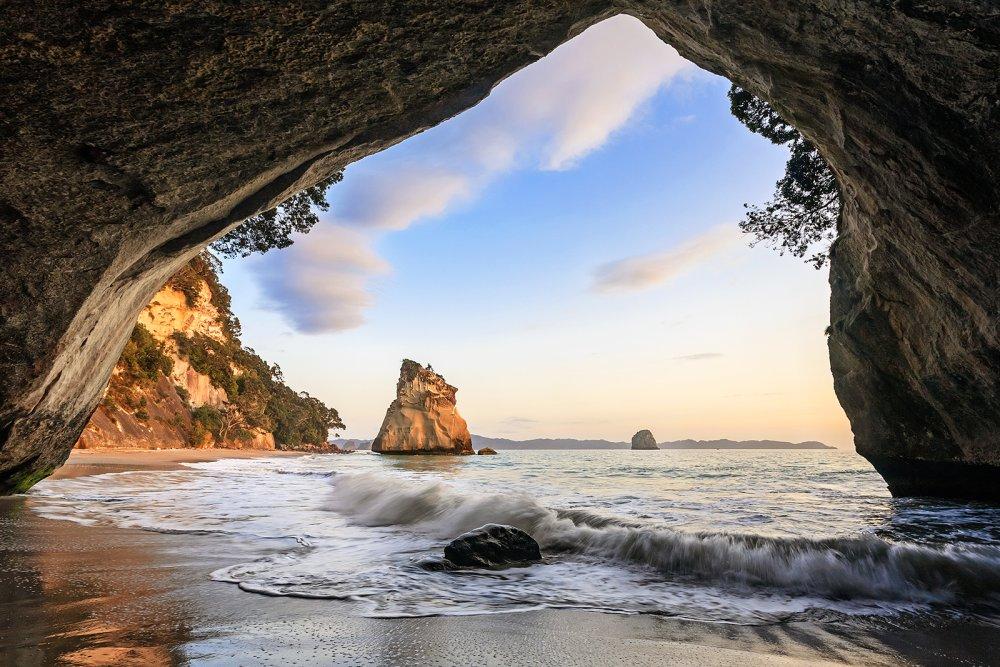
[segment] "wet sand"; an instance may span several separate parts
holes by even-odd
[[[955,664],[989,664],[1000,630],[966,622],[923,627],[917,622],[864,621],[849,627],[835,624],[801,623],[749,626],[699,623],[661,617],[555,610],[477,616],[382,619],[358,617],[352,602],[269,597],[243,592],[235,585],[212,581],[209,576],[214,569],[264,556],[258,545],[220,536],[178,535],[79,524],[43,518],[31,510],[31,497],[0,498],[0,664],[34,665],[67,664],[164,665],[168,664],[523,665],[622,665]],[[63,476],[135,469],[171,469],[183,461],[222,458],[213,450],[167,450],[156,452],[76,452]],[[222,456],[267,455],[274,453],[228,452]]]
[[[63,479],[98,474],[136,470],[174,470],[182,468],[182,463],[204,462],[230,458],[238,459],[268,457],[293,457],[305,455],[300,452],[268,450],[202,449],[113,450],[88,449],[74,449],[67,462],[53,473],[50,479]]]

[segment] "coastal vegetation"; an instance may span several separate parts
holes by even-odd
[[[316,210],[326,211],[329,207],[326,197],[326,189],[343,179],[343,172],[337,172],[331,176],[287,198],[276,207],[247,219],[236,228],[211,245],[213,250],[226,257],[246,257],[256,253],[264,253],[272,249],[279,249],[293,245],[292,232],[308,233],[318,221]]]
[[[782,178],[777,181],[772,199],[762,206],[744,204],[746,215],[739,225],[742,231],[755,237],[754,244],[763,242],[774,247],[782,254],[787,252],[796,257],[807,257],[806,261],[819,269],[828,261],[830,245],[836,236],[836,226],[840,211],[840,194],[836,178],[817,148],[788,123],[766,102],[734,84],[728,92],[732,114],[751,131],[768,139],[773,143],[788,146],[791,151]]]
[[[153,332],[142,322],[137,323],[116,367],[101,407],[107,415],[148,424],[154,411],[154,420],[182,434],[186,445],[242,446],[270,433],[275,449],[325,448],[330,430],[345,428],[336,410],[305,392],[297,392],[286,384],[280,366],[268,363],[252,349],[242,345],[239,319],[232,313],[229,293],[219,280],[220,263],[208,252],[198,255],[171,278],[145,312],[149,320],[162,319],[166,292],[180,293],[184,314],[172,320],[203,321],[204,327],[175,326]],[[210,397],[203,389],[196,400],[186,382],[186,376],[174,372],[176,365],[183,364],[214,387]]]

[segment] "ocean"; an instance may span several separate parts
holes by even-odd
[[[857,454],[840,451],[590,451],[511,451],[490,457],[386,457],[366,452],[286,458],[233,459],[187,464],[184,470],[126,472],[48,481],[32,490],[30,507],[48,518],[169,533],[219,536],[220,546],[239,539],[242,550],[258,556],[211,573],[213,580],[245,590],[250,605],[255,594],[350,601],[351,613],[365,618],[484,614],[553,608],[668,616],[687,620],[744,624],[939,615],[994,624],[1000,619],[1000,507],[920,499],[892,499],[876,472]],[[495,571],[427,571],[421,563],[439,556],[448,540],[486,523],[510,524],[526,530],[540,543],[545,562],[529,567]]]

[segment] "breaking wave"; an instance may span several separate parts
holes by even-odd
[[[660,526],[630,522],[579,509],[561,511],[546,507],[527,495],[461,492],[438,482],[420,483],[374,473],[336,475],[329,508],[360,524],[370,526],[404,526],[445,540],[489,522],[516,526],[534,536],[546,554],[576,554],[651,568],[667,579],[701,581],[716,585],[772,589],[795,595],[819,596],[837,600],[861,600],[947,604],[960,603],[1000,604],[1000,547],[974,545],[933,547],[869,537],[819,539],[767,537],[762,535],[707,532],[687,533]]]

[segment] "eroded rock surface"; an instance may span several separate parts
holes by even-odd
[[[456,407],[456,388],[450,385],[429,367],[425,368],[416,362],[407,359],[402,362],[395,398],[389,407],[378,435],[372,444],[372,452],[388,454],[473,454],[472,439],[465,420],[459,414]]]
[[[650,430],[645,429],[639,431],[632,436],[631,441],[631,450],[658,450],[659,448],[653,435]]]
[[[996,497],[1000,476],[1000,342],[998,338],[1000,113],[1000,19],[992,0],[874,2],[857,0],[671,2],[515,0],[501,3],[372,0],[368,2],[108,3],[10,0],[0,20],[0,253],[0,493],[26,488],[62,463],[94,408],[138,313],[167,279],[202,247],[244,219],[339,169],[475,104],[499,81],[602,18],[626,11],[638,17],[684,56],[767,100],[816,144],[836,173],[844,194],[840,238],[832,254],[830,352],[836,391],[853,425],[858,450],[880,469],[894,492]]]

